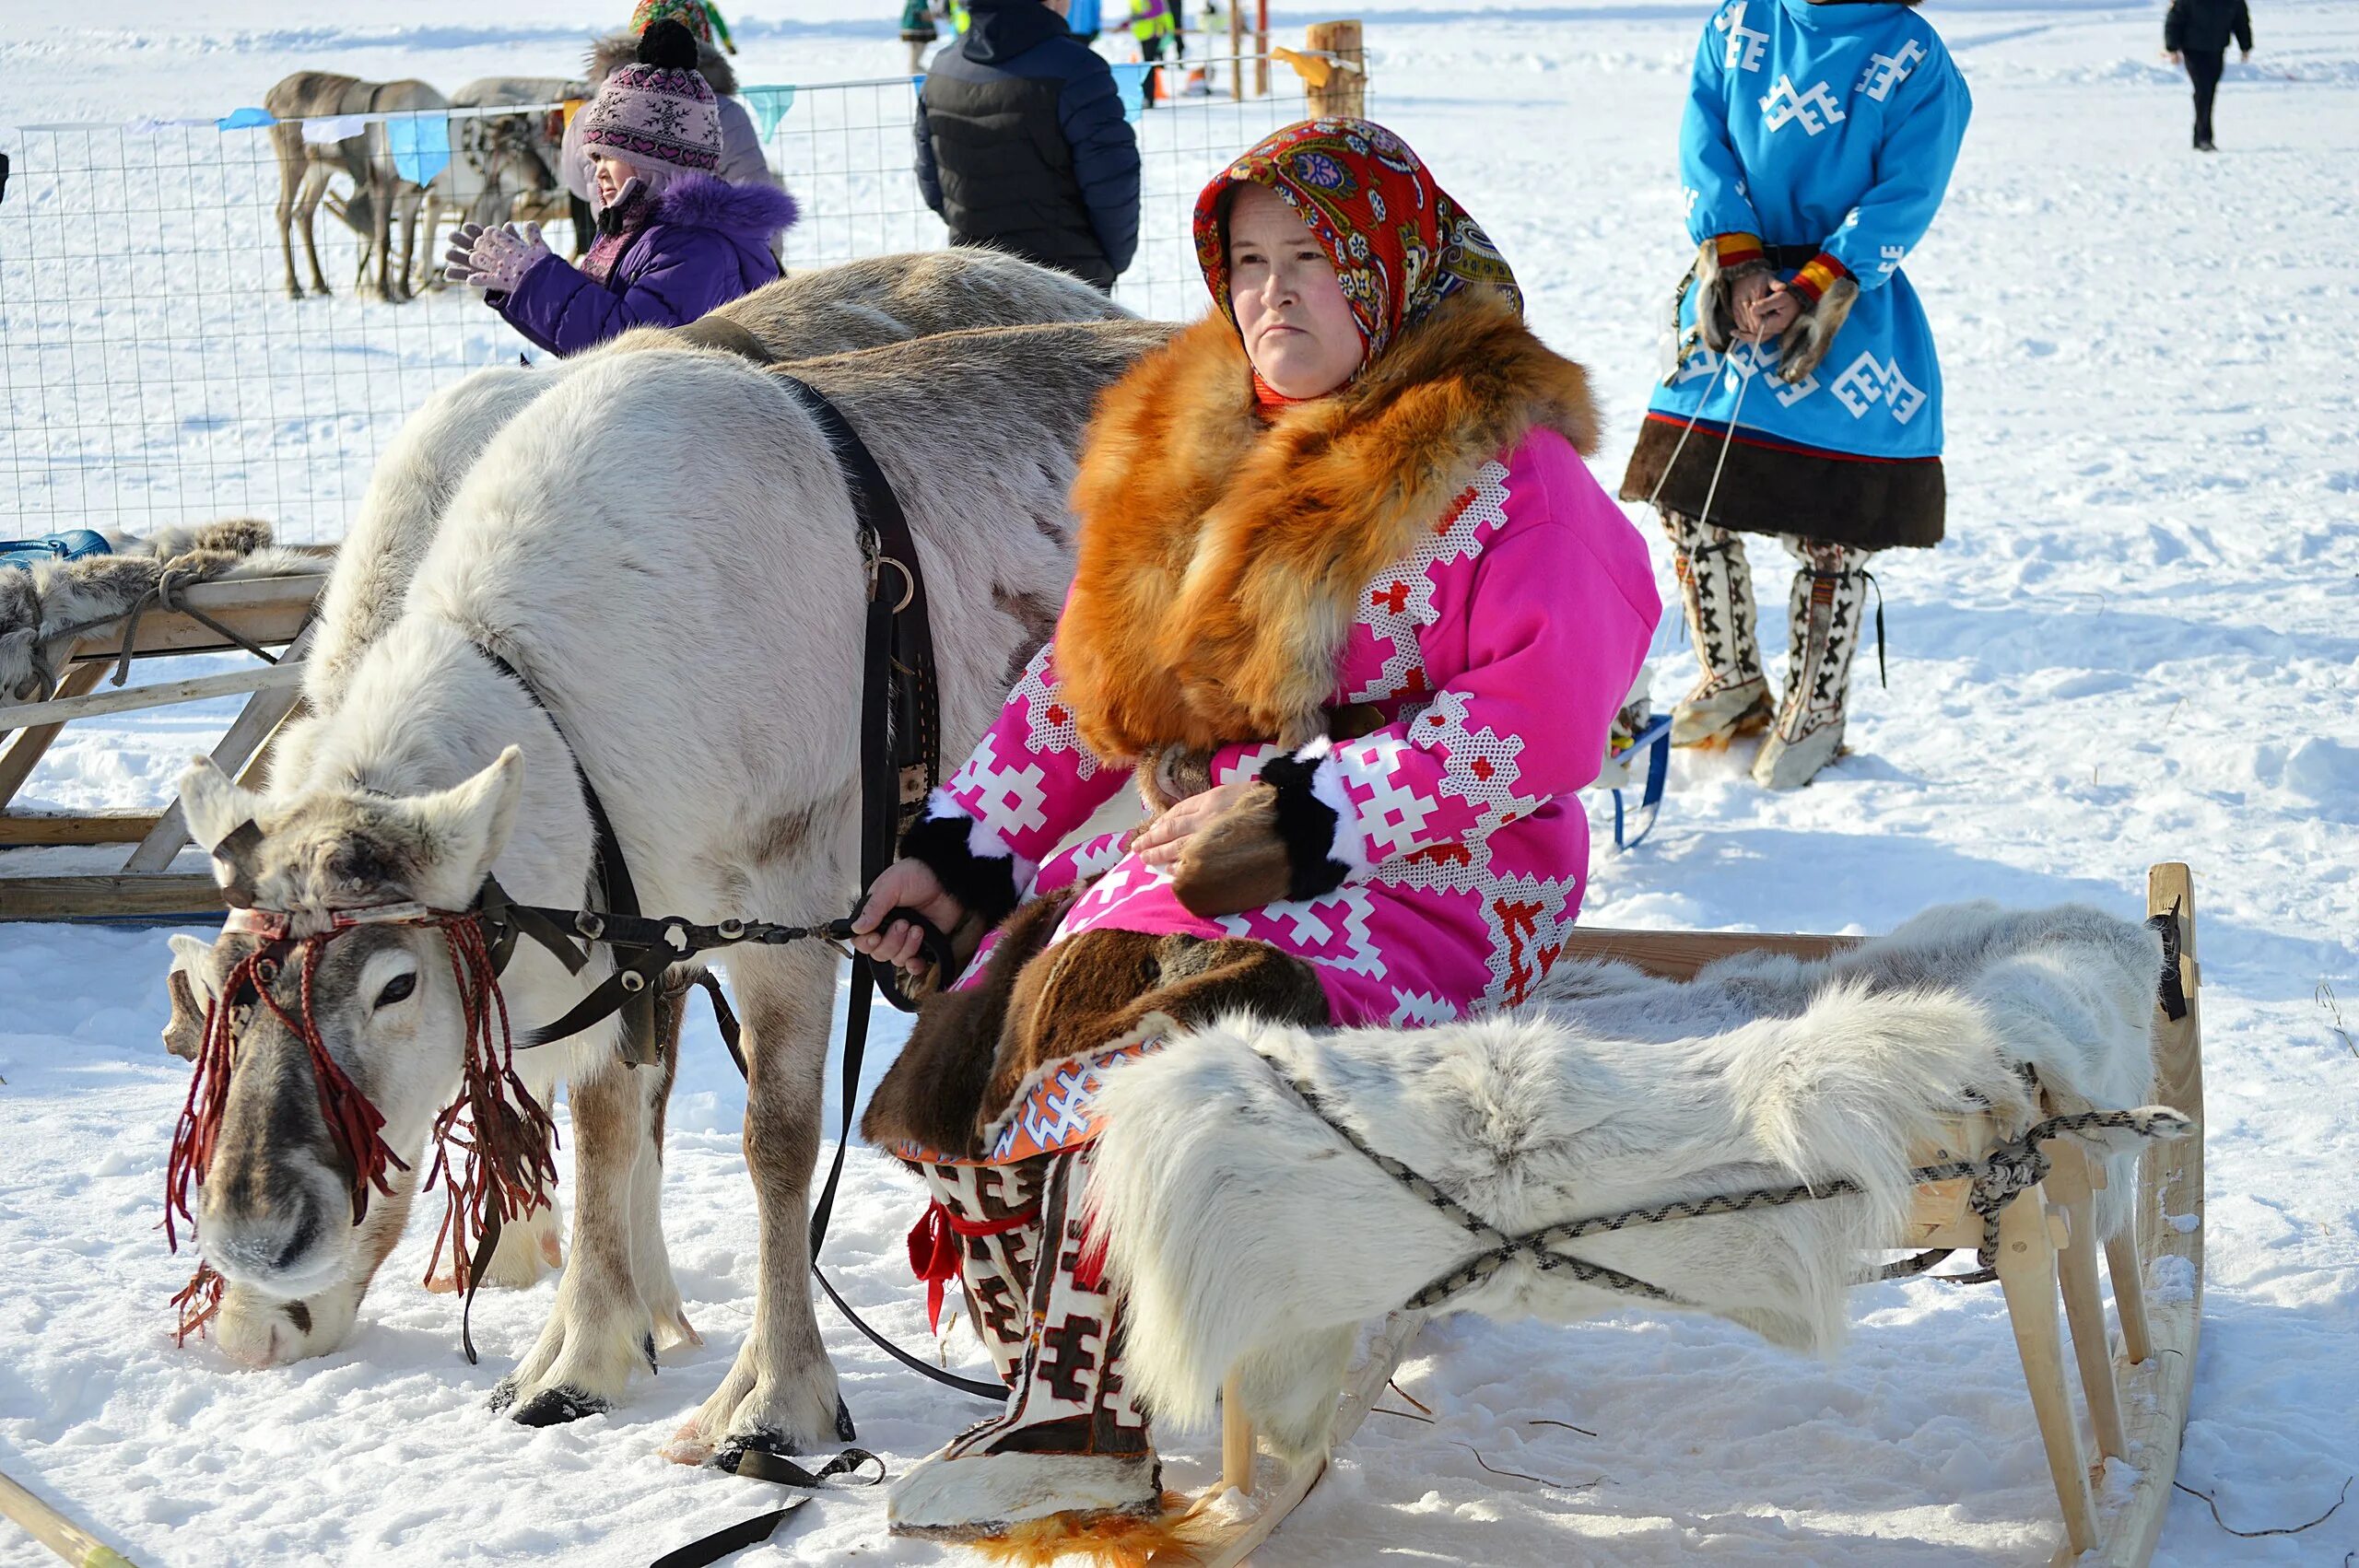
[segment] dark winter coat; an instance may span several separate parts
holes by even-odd
[[[486,298],[513,327],[542,348],[562,356],[576,354],[637,326],[682,326],[781,275],[769,247],[773,238],[794,221],[796,205],[786,193],[768,186],[734,186],[705,174],[687,174],[671,183],[601,284],[554,253],[534,263],[513,292]]]
[[[1068,272],[1107,289],[1133,259],[1139,229],[1140,157],[1109,67],[1039,0],[971,0],[972,23],[963,44],[938,56],[924,79],[915,123],[916,172],[927,205],[946,220],[954,244],[985,243]]]
[[[2172,0],[2165,23],[2165,49],[2170,52],[2224,53],[2232,34],[2240,49],[2248,53],[2254,45],[2247,0]]]

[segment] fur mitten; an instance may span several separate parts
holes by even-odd
[[[1174,873],[1173,893],[1190,912],[1207,919],[1255,909],[1277,901],[1311,899],[1340,886],[1361,862],[1357,825],[1350,819],[1339,771],[1323,740],[1297,756],[1277,756],[1262,767],[1257,783],[1238,802],[1188,838]]]
[[[1859,297],[1859,287],[1851,277],[1835,277],[1813,304],[1805,291],[1794,291],[1803,307],[1798,318],[1779,335],[1780,356],[1777,373],[1786,383],[1796,384],[1810,377],[1824,359]]]
[[[1729,235],[1708,238],[1700,244],[1695,277],[1698,293],[1696,319],[1703,345],[1715,354],[1723,354],[1737,338],[1733,311],[1733,287],[1740,278],[1770,271],[1758,242],[1752,236]]]

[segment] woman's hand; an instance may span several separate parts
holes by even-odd
[[[1756,345],[1779,335],[1800,317],[1802,308],[1800,300],[1784,282],[1773,282],[1765,289],[1763,297],[1754,302],[1748,310],[1741,306],[1737,317],[1740,331]]]
[[[958,900],[945,891],[933,869],[921,860],[902,858],[877,877],[853,923],[852,946],[862,954],[894,965],[912,975],[921,975],[927,965],[919,929],[906,920],[896,920],[881,930],[876,928],[896,907],[914,910],[945,934],[955,932],[968,914]],[[952,977],[942,976],[939,981],[946,985]]]
[[[1238,802],[1254,786],[1250,779],[1219,785],[1192,796],[1172,806],[1139,833],[1131,846],[1149,866],[1165,869],[1176,866],[1192,836]]]

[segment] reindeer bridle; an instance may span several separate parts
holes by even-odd
[[[451,911],[407,900],[303,913],[243,906],[230,910],[222,935],[255,937],[259,944],[233,966],[206,1009],[202,1043],[168,1162],[165,1223],[169,1244],[177,1251],[176,1216],[193,1221],[188,1191],[205,1178],[221,1129],[241,1024],[258,999],[307,1048],[326,1129],[349,1169],[353,1224],[365,1220],[370,1188],[391,1197],[390,1169],[410,1168],[382,1138],[383,1117],[329,1053],[318,1025],[312,989],[325,947],[352,931],[375,925],[428,928],[441,931],[464,1017],[461,1089],[432,1124],[435,1156],[424,1186],[445,1188],[446,1210],[427,1276],[430,1280],[448,1246],[456,1283],[470,1295],[504,1223],[546,1206],[556,1176],[554,1123],[513,1071],[515,1046],[499,979],[518,927],[500,917],[511,907],[489,879],[473,908]],[[182,1340],[216,1313],[226,1281],[208,1263],[203,1263],[175,1300]],[[291,1008],[276,992],[289,968],[299,977]],[[585,961],[569,944],[562,944],[562,954],[576,969]],[[324,926],[298,935],[298,924],[324,919]],[[464,1157],[455,1171],[451,1157],[454,1147]]]

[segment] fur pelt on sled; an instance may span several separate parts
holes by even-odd
[[[36,701],[55,687],[70,628],[123,614],[153,591],[167,574],[181,586],[235,576],[260,576],[307,568],[302,556],[273,547],[270,524],[255,520],[242,519],[166,528],[146,538],[110,534],[111,552],[73,560],[40,563],[29,569],[0,568],[0,701]]]
[[[1477,1240],[1343,1141],[1281,1080],[1274,1062],[1375,1149],[1402,1162],[1508,1235],[1641,1206],[1772,1185],[1850,1177],[1865,1194],[1601,1234],[1570,1245],[1571,1255],[1625,1272],[1787,1347],[1825,1352],[1839,1340],[1861,1254],[1902,1245],[1914,1154],[1952,1114],[1986,1104],[2012,1136],[2042,1114],[2018,1069],[2031,1067],[2053,1111],[2134,1107],[2147,1101],[2160,943],[2153,930],[2080,906],[2015,913],[1979,902],[1928,911],[1884,937],[1821,963],[1753,954],[1712,965],[1687,984],[1653,978],[1622,964],[1561,963],[1520,1012],[1431,1027],[1320,1032],[1234,1017],[1111,1073],[1097,1103],[1105,1120],[1090,1187],[1091,1223],[1126,1294],[1130,1378],[1159,1418],[1201,1422],[1231,1367],[1242,1375],[1244,1406],[1274,1445],[1297,1457],[1320,1447],[1361,1321],[1393,1308],[1485,1249]],[[1518,1259],[1443,1309],[1564,1321],[1628,1308],[1633,1299]],[[2113,1134],[2096,1221],[2107,1236],[2128,1222],[2139,1141]]]

